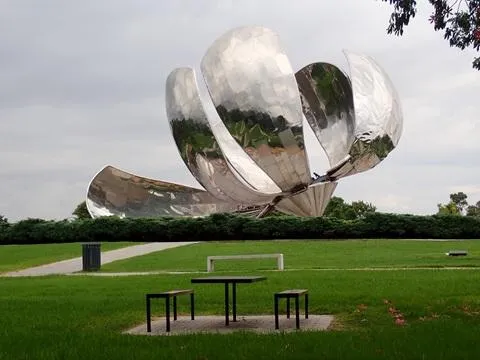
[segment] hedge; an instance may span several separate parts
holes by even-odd
[[[202,218],[154,218],[122,219],[114,217],[107,217],[95,219],[68,221],[49,221],[38,219],[29,219],[10,224],[6,223],[0,224],[0,244],[28,244],[51,243],[88,242],[100,241],[105,242],[125,241],[144,242],[192,241],[286,239],[342,239],[365,238],[387,238],[480,239],[480,219],[476,217],[454,216],[424,216],[372,213],[361,219],[355,220],[343,220],[327,217],[311,218],[284,216],[278,216],[258,219],[228,214],[217,214]]]

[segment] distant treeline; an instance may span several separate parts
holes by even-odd
[[[400,238],[471,239],[480,239],[480,218],[448,215],[419,216],[378,213],[370,213],[361,218],[353,220],[346,220],[330,217],[311,218],[287,216],[277,216],[259,219],[227,214],[217,214],[202,218],[121,219],[116,217],[68,221],[48,221],[37,219],[28,219],[14,223],[0,222],[0,244],[28,244],[51,243],[88,242],[96,241],[109,242],[122,241],[145,242],[237,240],[298,239],[341,239],[364,238]]]

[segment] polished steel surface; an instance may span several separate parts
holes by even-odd
[[[273,181],[254,161],[243,149],[230,133],[224,124],[218,116],[209,116],[208,119],[213,133],[224,155],[231,170],[241,182],[255,190],[265,194],[274,195],[281,193],[281,189]]]
[[[216,138],[213,133],[202,105],[193,69],[189,68],[178,68],[171,72],[167,79],[166,92],[166,110],[173,136],[183,160],[193,175],[208,192],[223,201],[250,205],[255,204],[264,204],[269,202],[274,198],[270,195],[261,193],[248,184],[239,180],[229,165]]]
[[[275,207],[282,212],[293,215],[302,216],[322,216],[328,203],[332,196],[337,185],[337,182],[324,182],[326,183],[321,183],[310,185],[306,191],[281,200]]]
[[[105,166],[92,180],[88,188],[86,203],[88,211],[93,218],[114,215],[122,217],[182,216],[202,216],[220,212],[232,212],[238,209],[238,205],[220,201],[207,192],[203,190],[167,182],[150,179],[138,176],[110,166]]]
[[[269,175],[282,191],[289,191],[295,187],[309,185],[311,178],[304,143],[302,124],[302,109],[297,84],[289,61],[280,44],[277,34],[270,30],[262,27],[243,27],[231,30],[216,40],[202,59],[201,68],[208,89],[218,114],[233,137],[262,169]]]
[[[355,121],[354,104],[351,83],[347,76],[337,67],[328,63],[318,62],[306,66],[295,74],[301,96],[304,114],[315,135],[326,153],[332,168],[337,165],[345,159],[354,140]]]
[[[190,216],[201,216],[219,212],[232,212],[261,217],[274,209],[298,216],[322,216],[340,178],[371,169],[384,159],[397,145],[402,133],[403,119],[399,97],[391,81],[382,68],[371,58],[366,55],[345,51],[350,69],[349,77],[334,65],[322,62],[316,62],[302,68],[295,75],[275,33],[263,27],[242,27],[230,31],[215,41],[202,59],[201,69],[218,116],[208,116],[202,104],[193,68],[177,68],[168,76],[166,88],[166,109],[173,136],[183,160],[193,175],[206,190],[140,177],[109,166],[101,170],[90,183],[87,196],[87,207],[92,217],[115,215],[123,217]],[[311,178],[304,141],[302,124],[304,115],[327,155],[331,169]]]
[[[331,179],[336,179],[368,170],[374,167],[384,159],[397,145],[401,136],[403,127],[403,116],[399,96],[387,74],[371,57],[361,54],[345,51],[350,68],[352,88],[354,97],[355,119],[355,139],[349,151],[349,158],[345,165],[329,171],[328,175]]]

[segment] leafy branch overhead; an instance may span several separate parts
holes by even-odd
[[[435,31],[443,31],[444,38],[449,41],[450,46],[462,49],[471,48],[478,52],[480,49],[480,0],[428,0],[433,7],[433,10],[429,20],[433,26]],[[389,2],[393,7],[393,11],[391,15],[387,32],[399,36],[403,35],[404,29],[416,15],[417,11],[417,1],[413,0],[381,0],[384,2]],[[475,57],[473,63],[473,67],[480,71],[480,57]]]

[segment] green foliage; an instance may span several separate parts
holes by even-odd
[[[0,215],[0,240],[1,238],[1,233],[7,229],[10,224],[9,223],[7,218],[2,215]]]
[[[433,11],[429,19],[430,23],[432,23],[435,31],[443,31],[445,39],[449,41],[450,46],[462,49],[471,48],[478,51],[480,50],[480,0],[428,0],[433,7]],[[404,28],[408,25],[411,19],[415,17],[417,10],[417,1],[413,0],[381,0],[393,4],[393,9],[387,30],[388,34],[403,35]],[[480,57],[476,57],[473,62],[473,67],[480,70]]]
[[[480,218],[473,216],[421,216],[386,214],[361,210],[363,215],[352,220],[333,217],[309,217],[275,216],[257,219],[229,214],[216,214],[209,217],[197,218],[138,218],[138,219],[110,217],[72,221],[47,221],[39,219],[30,219],[11,224],[0,231],[0,243],[7,244],[61,243],[97,241],[114,242],[130,241],[134,242],[187,241],[294,239],[398,238],[480,238]]]
[[[332,217],[345,220],[353,220],[365,217],[368,213],[373,213],[376,211],[376,207],[370,203],[366,203],[362,201],[356,201],[351,204],[346,203],[342,198],[334,196],[332,197],[325,210],[324,216],[328,217]]]
[[[466,215],[469,216],[475,216],[480,217],[480,201],[479,201],[474,205],[469,205],[466,210]]]
[[[456,206],[453,202],[450,202],[446,204],[437,204],[438,210],[437,214],[440,215],[461,215],[461,214]]]
[[[76,216],[77,219],[90,219],[91,217],[89,213],[86,205],[86,201],[84,201],[79,204],[78,204],[76,208],[73,212],[72,215]]]
[[[468,216],[480,216],[480,201],[473,205],[469,205],[467,199],[467,195],[462,192],[450,194],[450,199],[449,203],[445,204],[437,204],[438,210],[437,215],[462,215],[464,214]]]

